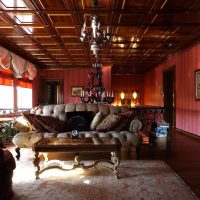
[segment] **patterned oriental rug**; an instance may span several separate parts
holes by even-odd
[[[110,170],[98,166],[96,170],[92,169],[84,170],[80,169],[76,169],[72,171],[64,171],[53,169],[47,171],[40,175],[40,180],[35,180],[35,168],[30,160],[26,161],[22,160],[22,161],[17,162],[17,167],[14,172],[13,182],[14,200],[90,200],[164,200],[196,200],[198,199],[189,188],[181,179],[167,164],[162,161],[148,161],[138,160],[140,161],[133,160],[121,161],[119,169],[121,179],[117,179]]]

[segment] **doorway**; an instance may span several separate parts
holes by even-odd
[[[50,104],[60,104],[64,103],[64,81],[62,80],[47,79],[43,79],[41,84],[42,86],[41,90],[42,94],[42,100],[41,104],[45,105]]]
[[[172,67],[164,71],[163,72],[163,86],[164,98],[165,116],[165,120],[169,123],[171,127],[175,127],[176,122],[175,121],[175,101],[176,97],[175,92],[175,66]]]

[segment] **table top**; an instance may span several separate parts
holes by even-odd
[[[36,152],[68,152],[81,151],[79,152],[85,151],[89,152],[94,151],[106,152],[119,151],[120,149],[120,143],[118,139],[116,138],[103,138],[96,137],[92,138],[81,138],[77,139],[65,138],[46,138],[42,139],[33,145],[32,149]]]

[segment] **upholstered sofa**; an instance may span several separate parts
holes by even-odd
[[[114,114],[113,116],[118,115],[122,115],[128,112],[131,112],[129,108],[125,106],[114,106],[107,104],[98,104],[70,103],[66,103],[68,104],[50,105],[40,106],[36,108],[31,111],[34,115],[44,116],[56,118],[63,122],[67,121],[66,117],[66,113],[75,112],[88,111],[94,113],[92,121],[97,115],[98,112],[104,117],[101,121],[109,115]],[[139,151],[141,140],[137,132],[143,127],[140,121],[134,118],[134,112],[131,116],[126,122],[126,127],[119,129],[121,128],[105,131],[97,131],[96,129],[84,131],[79,131],[79,137],[114,137],[118,138],[121,144],[121,149],[128,151],[135,152],[135,156],[138,157],[139,155]],[[40,132],[36,130],[32,130],[28,132],[19,132],[13,139],[13,143],[17,146],[16,150],[17,154],[16,158],[19,159],[20,157],[20,148],[30,148],[35,143],[44,137],[71,137],[70,132],[52,133],[54,132]],[[118,127],[121,127],[120,123],[122,123],[119,119],[118,123]]]

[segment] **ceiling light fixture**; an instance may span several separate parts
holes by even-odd
[[[107,94],[103,85],[102,79],[102,75],[103,75],[101,68],[102,68],[102,64],[99,62],[97,61],[92,65],[94,69],[95,67],[96,72],[90,72],[88,75],[89,80],[88,85],[84,91],[82,93],[80,97],[81,102],[84,103],[108,103],[108,104],[112,103],[114,99],[114,95],[113,91],[107,91]]]
[[[98,57],[98,52],[100,48],[101,44],[105,44],[109,42],[111,35],[109,32],[109,26],[107,26],[106,30],[100,27],[100,23],[99,18],[97,15],[93,14],[92,16],[91,14],[91,25],[92,31],[87,31],[87,28],[86,23],[85,21],[81,30],[81,34],[80,38],[81,42],[84,42],[88,40],[90,44],[90,48],[96,58]],[[98,2],[97,0],[93,0],[92,4],[94,8],[96,8],[98,4]],[[87,35],[91,32],[93,34],[90,36]]]

